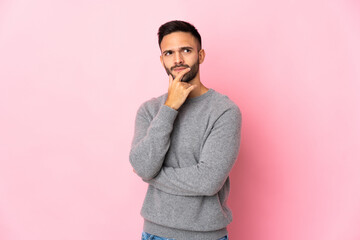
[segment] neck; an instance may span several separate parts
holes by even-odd
[[[209,89],[200,82],[200,79],[198,79],[194,78],[193,80],[188,83],[192,84],[197,85],[195,89],[192,90],[188,96],[188,98],[192,98],[197,97],[207,92]]]

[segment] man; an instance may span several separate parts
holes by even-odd
[[[141,213],[144,218],[143,239],[211,240],[228,239],[227,225],[232,221],[232,214],[227,205],[227,200],[230,188],[229,173],[237,158],[240,143],[241,113],[237,105],[227,97],[210,88],[205,87],[200,80],[199,65],[204,61],[205,53],[201,46],[201,37],[195,27],[189,23],[182,21],[173,21],[163,24],[158,30],[158,41],[161,52],[160,61],[169,76],[169,87],[167,93],[144,102],[138,110],[135,125],[135,132],[129,158],[134,170],[143,180],[149,184]]]

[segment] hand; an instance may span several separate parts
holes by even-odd
[[[184,75],[185,74],[190,71],[190,68],[186,68],[180,72],[179,73],[174,80],[171,74],[169,74],[169,81],[168,96],[164,104],[176,110],[178,110],[185,101],[191,91],[197,86],[186,82],[181,82],[181,80]]]

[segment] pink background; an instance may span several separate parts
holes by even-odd
[[[360,240],[360,234],[360,43],[360,3],[354,0],[282,0],[164,1],[95,1],[1,0],[0,8],[0,240],[93,240],[140,239],[143,221],[140,212],[147,185],[133,171],[128,159],[136,111],[142,102],[167,91],[168,79],[160,63],[156,32],[159,26],[169,20],[180,19],[193,23],[199,29],[207,56],[201,67],[201,80],[207,86],[227,95],[238,104],[243,114],[242,138],[238,161],[231,173],[230,205],[235,218],[229,226],[231,240]]]

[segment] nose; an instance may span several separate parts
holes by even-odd
[[[174,60],[175,65],[178,65],[183,64],[184,60],[183,62],[183,57],[181,53],[180,52],[176,52],[174,55],[175,59]]]

